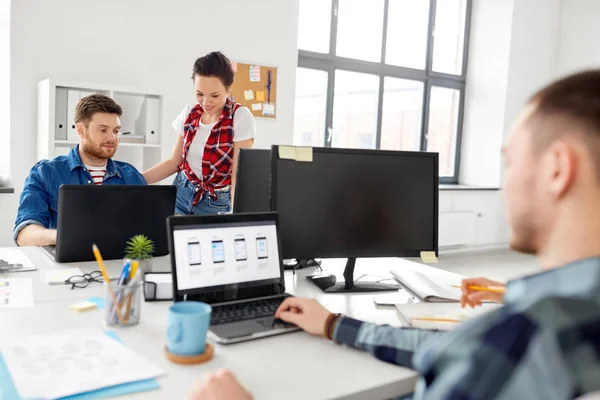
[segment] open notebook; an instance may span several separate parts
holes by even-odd
[[[456,302],[460,301],[461,295],[461,289],[452,287],[454,285],[461,285],[462,281],[466,277],[461,275],[425,266],[422,272],[412,268],[398,268],[390,271],[398,283],[406,290],[415,296],[418,300],[426,302]]]
[[[462,308],[456,303],[419,303],[417,304],[400,304],[396,305],[397,312],[398,316],[404,327],[435,330],[451,330],[459,326],[461,322],[481,315],[494,310],[502,305],[487,303],[473,309],[468,307]]]

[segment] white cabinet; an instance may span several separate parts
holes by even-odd
[[[46,79],[38,83],[38,131],[37,154],[38,160],[45,159],[51,159],[59,155],[67,154],[79,141],[74,124],[74,113],[76,104],[81,98],[94,93],[104,94],[114,99],[124,110],[121,119],[121,134],[119,147],[113,159],[131,163],[141,172],[161,161],[162,96],[155,93],[146,92],[137,88],[123,87],[108,85]]]

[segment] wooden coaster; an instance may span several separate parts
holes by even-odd
[[[167,347],[165,345],[165,353],[168,359],[172,362],[185,365],[198,364],[206,362],[212,359],[214,354],[214,346],[209,343],[206,343],[205,352],[201,354],[192,356],[175,355],[169,352]]]

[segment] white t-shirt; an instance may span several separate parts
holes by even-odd
[[[209,124],[204,124],[200,121],[197,132],[190,146],[187,157],[187,161],[197,177],[202,177],[202,159],[206,142],[214,125],[215,127],[216,122]],[[233,141],[237,142],[250,139],[254,139],[256,130],[254,117],[247,107],[243,106],[238,108],[235,112],[233,120],[233,133],[234,131]],[[191,110],[196,104],[186,105],[182,111],[175,119],[172,124],[173,128],[182,136],[184,135],[184,127],[185,121]]]

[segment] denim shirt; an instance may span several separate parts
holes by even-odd
[[[25,181],[24,187],[20,199],[13,235],[15,242],[20,231],[27,225],[34,224],[51,229],[55,229],[57,225],[58,197],[59,187],[64,184],[94,184],[91,176],[81,159],[79,153],[79,145],[76,145],[67,155],[59,156],[51,160],[41,160],[34,165]],[[146,181],[142,175],[135,167],[128,163],[108,159],[103,184],[108,185],[126,184],[131,185],[145,185]]]

